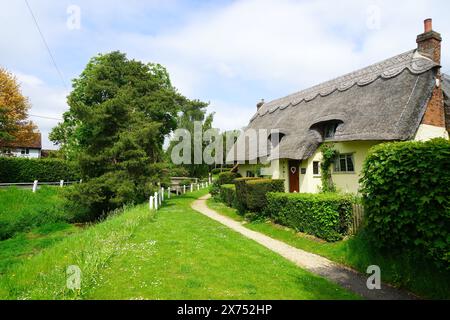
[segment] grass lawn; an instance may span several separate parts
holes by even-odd
[[[69,224],[62,222],[39,227],[27,233],[20,233],[15,236],[14,237],[0,242],[0,275],[4,274],[8,271],[6,270],[15,268],[17,265],[26,261],[40,252],[44,249],[50,247],[70,235],[80,231],[81,229]]]
[[[68,299],[72,298],[87,299],[354,299],[358,297],[338,286],[297,267],[290,262],[252,241],[191,209],[190,205],[193,200],[208,191],[204,190],[171,199],[157,213],[149,211],[146,204],[136,206],[117,213],[105,221],[70,235],[11,268],[0,278],[0,299]],[[66,268],[70,265],[78,265],[82,272],[82,284],[80,293],[66,289]]]
[[[12,187],[4,189],[0,189],[0,239],[6,239],[13,236],[18,233],[25,232],[42,225],[51,224],[57,222],[67,221],[69,219],[62,209],[63,199],[60,194],[61,189],[57,187],[42,186],[34,193],[29,189],[21,189]]]
[[[450,299],[450,272],[439,271],[432,263],[423,261],[415,257],[404,254],[400,256],[387,253],[381,253],[370,247],[364,239],[363,235],[352,237],[346,240],[333,243],[325,242],[303,234],[297,233],[292,229],[274,224],[269,221],[246,222],[245,226],[252,230],[260,232],[271,237],[285,242],[293,246],[325,257],[329,259],[351,267],[365,274],[368,265],[376,265],[380,266],[382,280],[397,286],[405,288],[425,298],[438,299]],[[228,207],[224,204],[213,199],[209,199],[207,203],[210,208],[215,210],[220,213],[238,221],[244,221],[243,217],[237,213],[237,210]]]

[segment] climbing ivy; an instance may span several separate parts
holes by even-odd
[[[337,155],[337,151],[334,147],[334,144],[323,144],[320,148],[321,154],[322,152],[321,172],[322,192],[336,192],[336,187],[332,180],[331,172],[330,168],[335,159]]]

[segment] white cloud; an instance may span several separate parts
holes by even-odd
[[[13,71],[21,85],[22,94],[28,98],[31,104],[30,115],[44,115],[42,116],[58,119],[62,117],[62,113],[66,111],[68,108],[66,101],[67,92],[61,88],[50,86],[36,76],[23,73],[19,71]],[[48,149],[56,149],[52,142],[48,140],[48,135],[53,127],[59,122],[56,120],[30,116],[30,118],[38,127],[42,134],[42,140],[43,148]]]

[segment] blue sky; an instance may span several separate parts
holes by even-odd
[[[72,79],[80,74],[90,57],[97,54],[117,50],[127,53],[128,57],[148,62],[158,62],[167,67],[174,85],[186,96],[210,102],[210,112],[215,112],[215,126],[222,129],[242,128],[256,110],[256,103],[262,98],[268,101],[294,92],[416,47],[415,38],[423,29],[423,19],[432,17],[434,29],[443,35],[442,67],[444,71],[450,72],[450,29],[450,3],[446,1],[383,1],[379,0],[363,1],[358,0],[338,1],[249,0],[245,1],[168,1],[38,0],[28,0],[63,76],[61,80],[41,39],[24,0],[9,1],[1,0],[0,65],[16,74],[22,85],[23,93],[28,96],[32,105],[31,114],[60,118],[68,108],[65,101]],[[48,133],[58,121],[32,117],[43,134],[44,148],[54,148],[47,138]],[[80,29],[67,28],[67,20],[71,17],[67,10],[72,4],[80,8]]]

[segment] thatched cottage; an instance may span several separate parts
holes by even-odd
[[[432,30],[432,19],[426,19],[424,33],[417,36],[417,48],[330,81],[326,82],[279,99],[257,105],[257,111],[235,144],[234,152],[228,154],[228,159],[238,164],[237,169],[243,176],[261,175],[285,180],[285,188],[287,192],[319,192],[321,184],[320,165],[322,158],[319,146],[325,142],[333,142],[338,155],[332,168],[332,180],[342,192],[357,192],[359,187],[358,181],[364,159],[372,146],[387,141],[424,140],[436,137],[449,138],[450,122],[450,79],[440,73],[441,51],[441,35]],[[249,133],[254,129],[278,130],[279,141],[273,145],[271,134],[255,136]],[[266,142],[270,147],[254,149],[248,146],[257,141],[262,145]],[[254,164],[262,159],[268,160],[269,164],[264,166]]]

